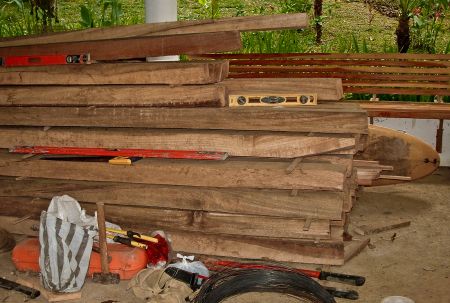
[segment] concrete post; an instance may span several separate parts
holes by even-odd
[[[145,0],[145,13],[146,23],[155,23],[162,22],[177,21],[177,0]],[[174,56],[148,57],[147,60],[148,62],[153,61],[178,61],[180,57],[176,55]]]

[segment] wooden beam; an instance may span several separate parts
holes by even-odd
[[[284,14],[264,16],[251,16],[203,20],[167,22],[163,23],[144,24],[90,29],[41,35],[12,38],[5,40],[1,40],[0,47],[6,47],[26,45],[55,43],[79,41],[87,41],[111,39],[120,39],[134,37],[140,37],[191,34],[202,33],[211,33],[229,31],[257,31],[283,29],[299,29],[309,27],[309,22],[307,14],[300,13],[294,14]]]
[[[0,107],[0,120],[2,125],[39,126],[81,126],[104,127],[182,128],[197,129],[251,130],[327,133],[368,133],[367,113],[354,104],[339,104],[339,108],[323,104],[309,108],[302,107],[298,108],[265,107],[255,108],[197,108],[193,109],[135,108],[71,107]]]
[[[334,244],[323,241],[316,243],[314,241],[300,240],[276,240],[265,238],[226,236],[218,237],[214,235],[200,235],[184,232],[170,232],[173,243],[173,250],[195,254],[199,254],[223,257],[228,257],[258,260],[271,260],[281,262],[310,263],[316,264],[343,265],[344,261],[344,253],[343,242],[335,240]]]
[[[222,107],[226,105],[228,101],[225,86],[220,84],[214,84],[212,85],[186,85],[180,86],[158,85],[106,85],[42,86],[0,86],[0,106],[8,105],[25,106],[48,106],[52,105],[59,106],[102,106],[106,107],[110,106],[114,107],[118,106],[157,107],[198,107],[202,106],[215,107]]]
[[[343,135],[330,135],[295,133],[273,132],[198,130],[172,130],[130,129],[80,128],[52,128],[46,131],[37,127],[0,127],[0,148],[12,148],[18,146],[40,146],[98,148],[119,149],[123,148],[165,150],[186,150],[226,152],[231,156],[266,157],[289,158],[342,151],[352,152],[356,144],[356,138]]]
[[[137,183],[146,184],[175,185],[211,187],[218,187],[276,189],[306,189],[329,190],[343,190],[346,176],[346,166],[321,163],[305,163],[288,175],[285,171],[287,166],[285,162],[268,161],[264,162],[248,160],[204,161],[193,160],[143,159],[130,166],[116,165],[111,165],[107,163],[46,160],[32,160],[3,163],[0,170],[0,175],[6,176],[52,178],[70,180],[101,181]]]
[[[236,31],[229,31],[227,32],[220,32],[193,34],[154,36],[148,37],[135,37],[120,39],[101,40],[95,41],[67,42],[47,44],[4,47],[0,47],[0,56],[16,56],[49,55],[90,54],[91,60],[114,60],[123,59],[144,58],[148,56],[160,56],[186,54],[195,54],[209,52],[218,52],[235,51],[241,48],[240,32]]]
[[[228,89],[229,94],[237,94],[251,92],[273,92],[296,93],[318,93],[318,101],[337,101],[343,98],[342,80],[340,79],[325,78],[321,79],[310,78],[300,79],[282,79],[269,78],[265,79],[226,79],[224,83]]]
[[[342,238],[338,239],[342,234],[342,228],[334,227],[331,231],[332,240],[323,240],[319,242],[308,240],[273,239],[269,238],[236,236],[230,235],[211,235],[199,233],[194,234],[190,232],[172,231],[169,234],[172,240],[172,248],[176,251],[214,256],[252,259],[271,260],[281,262],[311,263],[316,264],[339,265],[343,265],[344,261],[344,245]],[[20,227],[6,224],[15,221],[20,217],[0,216],[0,226],[13,233],[18,234],[24,234],[32,236],[37,236],[38,232],[33,230],[33,226],[39,226],[39,221],[30,219],[24,221]],[[149,231],[141,227],[136,231],[145,232]],[[125,226],[124,224],[123,228],[133,228],[133,226]]]
[[[367,110],[369,116],[372,117],[401,118],[428,119],[450,119],[450,104],[429,103],[409,102],[384,102],[380,101],[378,102],[358,102],[363,109]],[[351,103],[356,101],[347,101]]]
[[[318,219],[341,220],[342,206],[346,197],[342,192],[326,191],[298,191],[297,196],[291,196],[288,190],[229,189],[220,188],[152,185],[144,184],[80,181],[70,180],[32,179],[17,180],[9,177],[0,177],[0,196],[10,197],[21,196],[26,196],[46,199],[50,199],[55,196],[67,194],[80,201],[92,203],[102,202],[108,205],[145,207],[163,207],[169,209],[175,209],[255,215],[272,216],[291,218],[304,218],[308,217]]]
[[[0,68],[0,81],[1,85],[88,85],[125,84],[129,85],[136,84],[168,84],[172,85],[191,84],[206,84],[219,82],[227,76],[228,70],[228,63],[225,61],[211,61],[209,62],[163,62],[141,63],[119,63],[76,65],[45,66],[31,67]],[[54,95],[62,99],[61,95]]]
[[[231,214],[212,212],[179,210],[160,208],[121,206],[113,206],[109,205],[106,209],[106,220],[120,225],[149,230],[180,231],[186,231],[194,233],[215,234],[221,234],[275,238],[305,239],[330,239],[330,220],[314,220],[309,230],[305,231],[301,228],[305,223],[305,219],[235,214]],[[7,216],[12,215],[17,216],[26,213],[31,214],[33,218],[38,218],[42,210],[47,210],[50,200],[46,199],[34,199],[27,197],[0,197],[0,213]],[[96,203],[84,203],[80,201],[81,207],[93,215],[96,210]]]

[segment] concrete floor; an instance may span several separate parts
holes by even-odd
[[[355,288],[361,294],[358,302],[379,303],[385,296],[400,295],[411,298],[417,303],[450,303],[450,295],[450,168],[441,168],[435,174],[417,182],[391,186],[365,189],[359,201],[352,212],[352,226],[370,225],[375,226],[393,223],[403,220],[411,220],[411,225],[405,228],[389,231],[371,236],[371,245],[342,267],[324,268],[329,270],[366,276],[367,282],[363,287]],[[141,302],[134,297],[132,293],[126,291],[126,281],[117,286],[104,286],[88,282],[83,289],[83,297],[81,302]],[[8,253],[0,255],[0,276],[7,278],[17,277]],[[0,290],[0,302],[24,302],[24,297],[14,292]],[[261,302],[261,297],[246,298],[244,302]],[[264,298],[263,302],[280,302],[279,298],[271,300]],[[42,299],[37,299],[33,302],[46,302]],[[338,300],[338,302],[352,302],[345,300]],[[354,235],[356,240],[362,236]],[[395,232],[396,238],[391,241]],[[334,286],[343,286],[336,283]]]

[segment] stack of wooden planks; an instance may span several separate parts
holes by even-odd
[[[138,231],[161,229],[170,232],[174,249],[191,253],[230,257],[327,264],[343,264],[345,258],[343,235],[348,224],[347,215],[355,201],[357,185],[372,181],[384,168],[374,162],[353,160],[354,154],[364,148],[368,128],[367,113],[354,104],[328,102],[311,107],[227,107],[227,89],[222,80],[228,75],[228,62],[224,61],[158,63],[116,62],[77,65],[0,68],[0,208],[1,222],[13,222],[12,217],[36,220],[54,195],[67,194],[74,197],[89,211],[94,211],[96,202],[106,203],[107,220]],[[124,149],[178,150],[224,152],[229,156],[226,160],[142,159],[130,165],[111,165],[103,158],[24,155],[11,153],[7,150],[17,146],[37,146]],[[324,89],[323,97],[342,94],[339,86],[325,81],[316,85]],[[20,220],[8,225],[10,229],[27,224]],[[60,35],[44,37],[45,42]]]

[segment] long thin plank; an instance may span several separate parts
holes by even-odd
[[[148,230],[185,231],[194,233],[219,234],[227,234],[241,236],[300,239],[304,238],[311,239],[330,239],[330,220],[313,220],[309,229],[306,231],[301,228],[307,220],[303,219],[263,216],[256,216],[236,214],[215,213],[199,211],[173,210],[159,208],[120,206],[106,206],[107,220],[120,225],[139,226]],[[26,213],[38,217],[41,211],[48,209],[49,199],[31,199],[27,197],[0,197],[0,214],[5,215],[16,215]],[[84,203],[80,201],[83,209],[92,215],[96,210],[96,204],[90,203]]]
[[[32,160],[28,161],[12,162],[5,163],[1,166],[0,175],[7,176],[47,178],[70,180],[122,182],[148,184],[175,185],[210,187],[278,189],[306,189],[329,190],[343,190],[346,173],[346,167],[338,165],[317,163],[304,163],[288,175],[286,172],[286,162],[266,162],[238,160],[216,161],[172,160],[143,159],[130,166],[112,165],[106,163],[45,160]]]
[[[0,105],[33,106],[51,105],[62,106],[132,106],[155,107],[197,107],[201,106],[216,107],[222,107],[227,104],[225,86],[220,84],[212,85],[185,85],[181,86],[155,85],[101,85],[77,86],[0,86]]]
[[[160,56],[212,52],[235,51],[241,48],[240,32],[236,31],[222,32],[194,34],[156,36],[150,37],[138,37],[95,41],[73,42],[69,42],[35,45],[4,47],[0,47],[0,56],[52,55],[83,54],[89,53],[92,60],[112,60],[123,59],[144,58],[148,56]]]
[[[168,129],[177,128],[204,129],[245,130],[332,133],[368,133],[367,113],[359,108],[358,105],[342,104],[340,109],[329,107],[325,103],[311,108],[284,108],[280,107],[262,108],[199,108],[191,109],[137,108],[65,107],[0,107],[0,125],[43,126],[74,126],[164,128]]]
[[[345,66],[322,65],[312,66],[234,66],[230,65],[230,72],[234,73],[237,72],[260,72],[258,73],[267,72],[292,73],[292,72],[329,73],[339,72],[342,73],[383,73],[416,74],[431,74],[430,78],[434,74],[439,74],[446,75],[450,74],[450,68],[428,68],[424,69],[411,67],[367,67],[353,66],[349,67]]]
[[[281,262],[292,262],[335,265],[342,265],[344,262],[344,253],[343,242],[329,243],[315,243],[312,241],[299,240],[295,241],[289,240],[277,240],[262,238],[241,237],[229,236],[197,235],[184,232],[170,232],[172,238],[174,250],[197,254],[248,259],[271,260]]]
[[[349,153],[355,146],[357,141],[354,137],[343,135],[330,135],[295,133],[272,132],[236,131],[174,130],[130,129],[78,128],[53,128],[46,130],[36,127],[0,127],[0,148],[12,148],[18,146],[41,146],[95,148],[119,149],[123,148],[163,150],[186,150],[226,152],[231,156],[290,158],[349,150]]]
[[[450,104],[406,102],[379,102],[358,102],[362,108],[368,111],[368,115],[372,117],[414,118],[421,119],[450,119]]]
[[[342,213],[342,207],[345,197],[342,192],[324,191],[299,191],[296,196],[292,196],[288,190],[264,190],[242,189],[207,188],[176,186],[166,186],[128,183],[95,182],[70,180],[34,179],[17,180],[10,177],[0,177],[0,195],[5,197],[26,196],[49,199],[55,196],[67,194],[80,201],[93,203],[102,202],[108,205],[145,207],[163,207],[169,209],[178,209],[253,215],[274,216],[290,218],[308,218],[340,220]]]
[[[358,59],[354,58],[344,59],[328,59],[292,58],[282,58],[278,59],[249,59],[231,60],[229,65],[242,66],[274,65],[294,66],[297,65],[328,65],[351,66],[371,66],[410,67],[412,66],[424,68],[435,67],[444,67],[442,68],[450,67],[450,62],[443,60],[430,60],[426,61],[414,60],[400,60],[378,59]],[[191,58],[197,58],[194,54]],[[203,58],[199,56],[198,59]]]
[[[408,88],[425,88],[450,89],[450,84],[445,82],[423,82],[419,83],[415,82],[409,82],[387,81],[352,81],[348,80],[344,82],[344,86],[353,87],[375,87]]]
[[[141,63],[115,63],[80,65],[44,66],[36,67],[0,68],[0,83],[3,85],[78,85],[133,84],[168,84],[172,85],[189,84],[204,84],[220,82],[227,76],[228,70],[228,63],[223,61],[209,62],[163,62]],[[56,94],[54,98],[63,96]]]
[[[116,27],[91,29],[36,36],[15,38],[0,42],[0,47],[5,47],[25,45],[57,43],[79,41],[87,41],[111,39],[120,39],[141,36],[154,36],[175,35],[205,33],[211,33],[229,31],[257,31],[281,29],[299,29],[309,27],[309,22],[307,14],[300,13],[294,14],[284,14],[264,16],[253,16],[226,18],[210,20],[182,21],[160,23],[123,26]]]
[[[342,73],[316,72],[312,74],[307,71],[302,73],[298,72],[291,72],[291,73],[272,71],[274,72],[266,72],[262,73],[256,72],[249,72],[229,73],[228,77],[237,79],[248,78],[256,78],[260,79],[265,78],[291,78],[295,79],[300,78],[339,78],[345,81],[346,79],[367,80],[401,81],[399,80],[412,81],[441,82],[446,81],[450,81],[450,76],[446,75],[412,74],[405,74],[361,73]]]
[[[169,234],[172,240],[172,248],[176,251],[215,256],[240,258],[247,259],[255,259],[272,260],[280,262],[292,262],[335,265],[342,265],[344,262],[344,243],[340,240],[328,241],[326,240],[316,243],[306,240],[285,240],[256,237],[239,237],[227,235],[211,235],[199,233],[194,234],[189,232],[171,231]],[[23,234],[31,236],[37,236],[38,232],[34,227],[39,225],[39,221],[34,219],[28,219],[22,222],[21,226],[7,224],[16,221],[21,217],[7,216],[0,216],[0,226],[13,233],[18,234]],[[339,232],[339,228],[332,228],[332,236]],[[144,232],[149,232],[141,225],[137,231]],[[122,228],[136,228],[136,226],[129,226],[123,225]],[[342,227],[340,232],[342,235]]]
[[[418,95],[428,95],[433,96],[437,95],[444,96],[450,96],[450,89],[429,89],[423,88],[425,89],[417,88],[385,88],[369,87],[365,88],[359,87],[345,87],[345,92],[352,93],[365,93],[369,92],[373,94],[395,94]]]
[[[306,79],[238,79],[228,79],[224,81],[229,94],[239,94],[251,92],[274,92],[297,93],[303,92],[304,93],[318,93],[318,101],[337,101],[343,99],[342,80],[340,79],[319,79],[310,78]]]
[[[364,53],[359,54],[355,53],[283,53],[275,53],[273,54],[211,54],[195,55],[195,57],[199,57],[208,58],[229,60],[234,59],[259,59],[282,58],[289,58],[296,59],[305,58],[328,59],[379,59],[394,60],[398,59],[407,60],[449,60],[450,56],[449,54],[415,54],[393,53]]]

